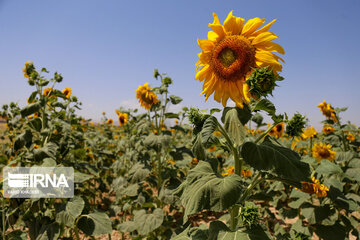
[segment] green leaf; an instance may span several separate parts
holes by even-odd
[[[200,133],[201,135],[201,141],[205,148],[209,148],[210,147],[214,144],[218,143],[218,139],[213,135],[213,132],[216,130],[218,122],[216,118],[212,116],[209,116],[205,121],[202,129]]]
[[[37,131],[38,132],[40,132],[42,128],[42,120],[39,118],[32,118],[34,119],[30,120],[28,126]]]
[[[243,112],[238,110],[238,108],[232,108],[227,111],[224,120],[224,127],[233,141],[237,146],[240,146],[243,142],[245,138],[246,134],[246,131],[244,126],[241,120],[241,116],[238,112]],[[248,118],[247,121],[249,120]]]
[[[185,210],[184,218],[186,219],[188,216],[206,209],[217,212],[223,211],[234,205],[239,199],[242,194],[243,189],[241,176],[234,174],[224,177],[220,176],[214,172],[213,168],[209,162],[200,161],[196,167],[190,171],[188,176],[175,192],[175,194],[181,194],[180,198]]]
[[[79,220],[78,223],[77,227],[81,230],[87,235],[92,236],[96,236],[104,234],[110,234],[112,231],[112,225],[111,221],[107,215],[107,214],[100,212],[96,212],[86,215],[82,215]]]
[[[205,160],[206,158],[205,148],[204,147],[202,143],[202,139],[201,134],[197,134],[195,137],[195,141],[193,141],[192,151],[195,157],[199,160]]]
[[[300,161],[300,156],[295,152],[290,149],[277,145],[273,144],[267,136],[264,141],[259,145],[251,142],[247,142],[242,146],[241,154],[246,162],[255,169],[260,170],[270,171],[275,173],[279,176],[283,178],[299,182],[304,181],[308,181],[310,174],[310,169],[308,164]]]
[[[329,174],[339,174],[343,173],[343,172],[340,166],[336,165],[336,164],[326,160],[322,160],[324,161],[321,161],[320,165],[316,168],[316,172],[324,175],[324,174],[328,175]]]
[[[175,113],[165,113],[165,118],[174,118],[179,119],[179,114]]]
[[[90,179],[94,178],[94,176],[87,174],[79,172],[74,172],[74,182],[77,183],[82,183]]]
[[[34,156],[36,161],[40,161],[44,159],[45,158],[51,158],[55,160],[56,158],[56,154],[58,147],[55,143],[51,142],[49,142],[41,148],[37,149],[34,150]]]
[[[40,102],[35,102],[37,103],[32,103],[27,105],[27,106],[20,110],[21,115],[23,118],[30,115],[35,113],[39,111],[41,107],[41,106]]]
[[[55,240],[59,238],[60,236],[60,228],[58,224],[56,223],[51,223],[53,224],[46,225],[42,225],[39,235],[36,238],[36,240]]]
[[[123,195],[127,195],[128,196],[133,197],[138,195],[139,185],[137,184],[132,184],[126,187],[127,188],[120,189],[118,193]]]
[[[226,240],[263,240],[270,239],[269,236],[264,230],[261,226],[257,225],[249,229],[242,228],[237,230],[238,231],[230,231],[220,230],[217,239]]]
[[[237,110],[238,118],[243,125],[244,125],[251,119],[252,115],[250,110],[248,106],[246,105],[244,105],[244,108],[234,107],[225,107],[222,114],[221,120],[224,124],[226,118],[227,112],[233,109]]]
[[[25,132],[19,135],[15,138],[14,147],[14,149],[15,151],[20,149],[25,146],[28,147],[30,147],[32,143],[32,138],[33,136],[31,130],[27,129]]]
[[[136,230],[137,228],[136,224],[132,221],[128,221],[124,222],[118,225],[117,229],[121,232],[132,232]]]
[[[175,105],[180,103],[183,99],[180,97],[173,95],[171,95],[169,96],[171,103]]]
[[[80,197],[76,196],[68,202],[66,203],[65,208],[65,209],[59,212],[56,216],[56,221],[57,223],[65,225],[69,227],[73,227],[75,219],[81,214],[85,204],[84,200]]]
[[[221,109],[216,108],[212,108],[211,110],[210,108],[210,115],[211,115],[217,112],[221,112]]]
[[[137,183],[145,180],[148,175],[150,172],[149,170],[145,168],[144,164],[138,163],[137,163],[129,170],[128,175],[129,182],[133,183]]]
[[[274,105],[270,100],[266,99],[263,99],[256,103],[257,104],[253,107],[252,111],[258,111],[262,110],[266,112],[270,115],[273,116],[275,114],[276,110],[275,106]]]
[[[134,211],[134,223],[136,224],[136,228],[140,235],[146,235],[151,232],[158,228],[162,225],[164,216],[163,210],[159,208],[157,208],[151,214],[147,214],[145,210],[143,209],[142,209],[138,211]]]
[[[303,220],[299,219],[291,226],[291,230],[295,231],[295,232],[303,234],[307,236],[311,236],[312,235],[309,230],[309,228],[303,226],[302,221]]]

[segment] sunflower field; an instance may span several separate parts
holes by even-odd
[[[207,39],[197,40],[201,51],[198,55],[195,80],[201,81],[206,102],[212,96],[223,107],[204,110],[193,107],[184,107],[180,112],[168,112],[169,106],[179,104],[183,98],[171,94],[170,87],[173,83],[171,77],[156,70],[153,76],[160,84],[154,87],[145,82],[134,91],[141,111],[120,106],[115,111],[119,119],[110,119],[104,111],[101,122],[93,122],[76,114],[82,104],[69,87],[58,90],[57,84],[66,80],[57,71],[48,78],[49,72],[46,68],[36,68],[33,62],[26,62],[22,72],[32,92],[25,107],[12,102],[2,106],[0,113],[2,121],[0,131],[0,167],[73,167],[75,190],[74,198],[6,198],[1,191],[0,231],[2,239],[150,239],[172,239],[176,240],[197,239],[225,240],[246,239],[359,239],[360,205],[360,127],[342,121],[341,115],[347,108],[338,108],[324,101],[317,106],[324,116],[322,131],[317,131],[302,114],[297,113],[292,116],[277,111],[276,107],[268,98],[276,87],[278,81],[285,81],[281,75],[284,50],[275,40],[278,36],[269,31],[275,20],[266,24],[264,19],[254,18],[247,21],[230,13],[222,24],[215,12]],[[235,104],[234,108],[227,106],[231,99]],[[1,175],[1,189],[5,177]]]

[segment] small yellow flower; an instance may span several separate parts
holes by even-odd
[[[112,125],[113,123],[113,119],[108,119],[106,122],[106,124]]]
[[[208,151],[212,152],[216,150],[216,146],[211,146],[213,147],[208,148]]]
[[[43,95],[46,96],[50,96],[50,95],[53,90],[53,88],[45,88],[43,91]]]
[[[301,136],[304,140],[312,138],[317,134],[317,132],[314,128],[313,126],[310,127],[304,130],[302,134],[301,135]]]
[[[90,122],[90,125],[93,126],[94,124],[94,122]]]
[[[62,92],[66,97],[67,98],[69,98],[70,97],[72,93],[72,89],[69,87],[67,87],[63,89]]]
[[[155,93],[151,91],[151,89],[148,85],[148,83],[143,84],[145,85],[140,85],[136,91],[136,97],[139,101],[140,105],[146,109],[146,110],[150,110],[152,106],[153,105],[159,102],[159,101],[156,94]]]
[[[172,166],[173,165],[177,162],[173,160],[168,160],[168,164],[169,162]]]
[[[214,136],[219,137],[221,136],[221,132],[219,131],[214,131],[213,134]]]
[[[41,147],[39,145],[35,144],[33,146],[34,149],[39,149]]]
[[[348,142],[352,142],[356,140],[355,134],[354,136],[352,133],[349,133],[346,138],[350,141]]]
[[[328,135],[329,134],[334,132],[334,127],[333,127],[330,125],[324,125],[322,130],[324,134]]]
[[[222,176],[227,176],[233,174],[234,174],[235,170],[234,166],[229,166],[226,170],[226,172],[222,173]]]
[[[54,129],[53,132],[55,135],[58,134],[58,130],[56,129]]]
[[[175,124],[179,124],[179,121],[177,120],[175,120]]]
[[[252,171],[250,170],[241,170],[241,176],[244,177],[251,177],[252,175]]]
[[[25,66],[22,70],[25,78],[30,78],[29,74],[28,76],[28,71],[27,71],[29,67],[33,65],[33,62],[29,61],[28,60],[25,64]]]
[[[326,159],[330,161],[334,161],[336,156],[336,152],[331,150],[332,145],[320,143],[316,143],[313,147],[312,149],[312,153],[313,157],[317,159],[318,162],[321,162],[321,160]]]
[[[197,158],[193,158],[191,162],[192,165],[197,165],[199,161]]]
[[[124,126],[128,121],[128,117],[129,118],[127,113],[123,113],[119,112],[118,116],[119,120],[119,124],[120,126]]]

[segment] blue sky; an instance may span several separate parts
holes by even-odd
[[[45,67],[52,72],[57,71],[63,74],[64,80],[57,88],[71,87],[74,93],[83,103],[83,110],[78,113],[85,117],[99,120],[103,111],[107,112],[109,117],[115,118],[114,109],[120,106],[133,108],[138,106],[134,92],[138,85],[148,82],[153,86],[160,84],[152,77],[154,68],[158,68],[160,72],[166,72],[175,81],[170,89],[171,93],[180,96],[184,99],[181,106],[195,106],[203,109],[216,107],[221,108],[221,104],[214,101],[211,96],[205,104],[204,97],[199,95],[203,85],[194,79],[197,54],[201,50],[197,45],[196,38],[206,38],[209,29],[207,24],[213,21],[212,12],[216,12],[223,22],[230,10],[234,10],[234,15],[247,19],[255,17],[265,18],[267,22],[278,19],[271,29],[275,33],[281,38],[275,41],[281,44],[286,52],[282,75],[285,79],[275,91],[272,99],[279,112],[287,112],[290,116],[297,111],[307,116],[313,125],[320,127],[320,122],[323,118],[317,106],[323,99],[337,107],[349,107],[343,118],[360,126],[360,80],[359,63],[360,47],[359,43],[360,35],[359,21],[360,13],[360,0],[336,1],[323,0],[313,1],[273,1],[265,0],[243,1],[163,1],[69,0],[56,1],[24,0],[0,0],[0,85],[2,90],[0,96],[0,105],[14,101],[23,106],[32,90],[23,78],[22,69],[24,62],[31,60],[38,68]]]

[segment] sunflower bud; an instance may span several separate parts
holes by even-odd
[[[160,74],[159,75],[158,69],[154,69],[154,76],[153,74],[154,78],[156,78],[157,79]]]
[[[62,75],[57,73],[56,71],[54,75],[54,80],[59,83],[63,80],[63,79]]]
[[[307,123],[307,121],[306,117],[301,115],[300,113],[297,113],[288,121],[286,129],[286,135],[287,133],[290,137],[294,137],[299,136],[302,134],[304,128]]]
[[[172,84],[172,79],[169,77],[165,77],[163,80],[163,84],[167,87],[171,84]]]
[[[256,97],[259,98],[262,96],[265,97],[270,94],[271,96],[274,89],[276,85],[277,87],[276,81],[280,81],[284,79],[284,78],[274,73],[272,69],[270,69],[267,67],[263,67],[261,68],[256,68],[254,72],[250,75],[249,79],[245,82],[248,84],[249,88],[249,92]]]
[[[240,217],[243,223],[246,227],[250,228],[254,225],[257,225],[259,222],[259,215],[257,207],[253,206],[246,206],[242,208],[240,213]]]
[[[208,115],[203,114],[197,109],[191,107],[190,112],[189,110],[188,118],[190,122],[194,125],[194,134],[196,134],[200,132],[206,119],[207,119]]]

